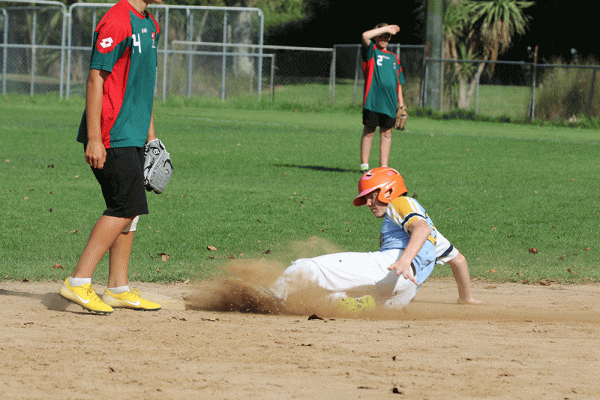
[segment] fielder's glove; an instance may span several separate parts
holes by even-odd
[[[173,171],[173,166],[171,160],[170,155],[166,150],[164,144],[158,139],[154,139],[146,144],[144,147],[145,154],[143,175],[144,173],[144,184],[147,191],[153,191],[158,194],[162,193],[170,179]]]
[[[408,117],[408,114],[406,105],[404,105],[397,108],[397,109],[394,128],[400,130],[404,130],[405,128]]]

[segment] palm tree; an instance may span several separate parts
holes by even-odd
[[[492,63],[480,62],[475,69],[473,63],[456,62],[450,67],[453,80],[458,83],[458,107],[462,109],[468,108],[476,85],[487,64],[489,74],[493,73],[494,67],[494,61],[498,61],[498,56],[507,51],[513,43],[514,34],[525,34],[529,19],[523,10],[533,5],[534,1],[516,0],[446,0],[446,11],[444,17],[444,58],[465,61],[480,60]]]

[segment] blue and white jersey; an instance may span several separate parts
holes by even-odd
[[[395,249],[405,249],[410,239],[409,228],[416,220],[425,220],[431,229],[431,234],[419,252],[413,263],[417,271],[417,283],[420,285],[431,273],[435,264],[436,258],[435,244],[436,242],[437,231],[432,221],[425,210],[415,199],[405,196],[401,196],[391,201],[388,207],[382,225],[380,237],[380,251]]]

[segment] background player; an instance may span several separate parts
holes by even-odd
[[[86,161],[90,166],[101,187],[107,208],[96,223],[75,269],[71,276],[66,279],[60,290],[61,295],[89,310],[101,313],[111,313],[114,307],[123,307],[147,310],[159,310],[161,305],[143,299],[138,292],[128,287],[128,265],[137,223],[140,215],[149,213],[143,181],[144,144],[156,138],[153,117],[153,98],[157,61],[157,47],[160,33],[158,24],[146,10],[148,3],[161,3],[161,0],[121,0],[109,9],[96,28],[86,92],[86,107],[80,126],[77,140],[84,144]],[[100,300],[91,284],[92,276],[99,262],[109,251],[109,273],[107,289]]]
[[[379,251],[363,253],[354,252],[338,253],[298,260],[288,267],[269,289],[276,298],[285,302],[290,295],[306,285],[325,289],[334,303],[343,310],[355,312],[375,307],[377,301],[390,308],[401,308],[412,300],[420,286],[432,272],[436,261],[440,264],[447,263],[451,266],[458,288],[460,304],[484,304],[471,296],[468,266],[465,258],[436,228],[423,207],[414,199],[406,196],[407,190],[400,174],[392,168],[380,167],[367,172],[359,181],[358,195],[352,203],[356,206],[367,205],[376,218],[384,218],[381,229]],[[350,297],[350,293],[363,294],[360,298]]]
[[[402,70],[398,56],[388,51],[387,47],[392,36],[400,31],[399,26],[380,23],[373,29],[362,33],[361,55],[363,62],[363,70],[365,82],[363,105],[363,131],[361,139],[361,172],[366,172],[369,168],[369,157],[374,133],[379,125],[380,133],[380,166],[388,166],[391,143],[392,129],[394,125],[397,107],[405,106],[401,86],[406,82]]]

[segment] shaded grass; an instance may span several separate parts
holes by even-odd
[[[150,213],[139,222],[130,270],[131,279],[149,281],[195,280],[222,274],[224,266],[233,260],[266,258],[284,266],[298,256],[290,244],[316,237],[341,250],[370,251],[377,249],[380,223],[366,209],[351,206],[358,178],[358,144],[361,128],[358,112],[296,112],[198,107],[175,100],[155,107],[157,131],[174,158],[175,173],[164,195],[149,195]],[[506,281],[553,279],[565,282],[587,282],[600,279],[597,266],[600,249],[595,239],[600,209],[594,182],[599,174],[597,131],[465,121],[441,121],[417,117],[409,119],[409,131],[393,133],[391,165],[403,173],[410,195],[416,194],[442,233],[467,256],[473,277]],[[105,205],[75,137],[83,105],[81,99],[47,102],[11,98],[0,104],[0,131],[4,144],[0,153],[0,178],[5,189],[0,193],[2,226],[0,233],[0,276],[4,279],[62,279],[72,271],[93,225]],[[107,267],[104,259],[96,274],[98,280],[106,279]],[[448,267],[437,267],[434,276],[450,275]],[[377,165],[376,140],[371,163]]]

